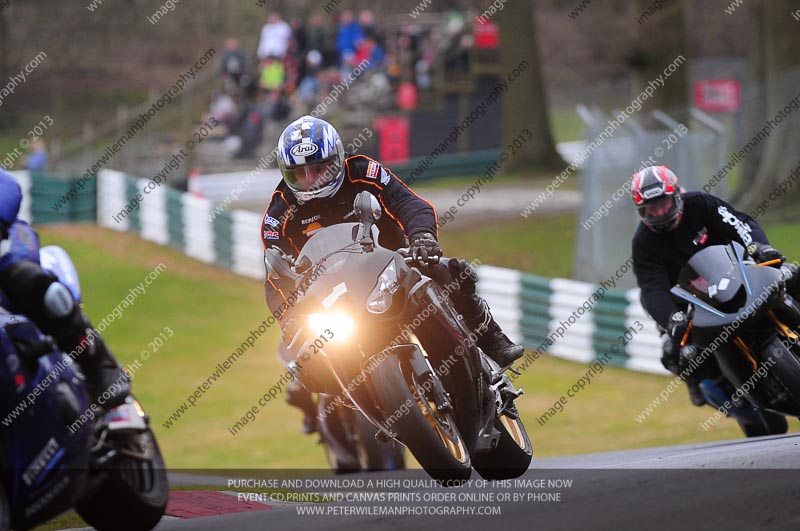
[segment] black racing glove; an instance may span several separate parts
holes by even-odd
[[[667,326],[667,332],[670,338],[671,338],[679,344],[682,340],[688,328],[688,321],[686,315],[683,311],[676,311],[670,317]]]
[[[443,254],[435,235],[429,232],[422,232],[414,234],[410,238],[410,247],[411,257],[418,263],[422,265],[436,265]]]
[[[757,263],[762,263],[774,260],[779,260],[784,261],[785,257],[778,251],[768,244],[754,242],[747,246],[748,255],[749,253]]]

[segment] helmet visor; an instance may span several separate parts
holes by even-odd
[[[337,179],[342,167],[340,158],[336,156],[326,160],[310,164],[287,166],[281,168],[283,178],[292,190],[300,192],[312,192],[320,189]]]
[[[667,230],[674,225],[680,212],[680,207],[674,195],[669,195],[641,205],[637,209],[639,214],[645,224],[656,230]]]

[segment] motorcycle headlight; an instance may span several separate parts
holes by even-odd
[[[353,319],[348,315],[341,312],[333,312],[331,313],[313,313],[308,316],[308,323],[309,327],[315,334],[322,335],[332,334],[331,341],[345,341],[352,335],[355,325]]]
[[[373,314],[381,314],[386,312],[391,306],[393,295],[399,288],[399,284],[394,260],[382,272],[375,287],[368,298],[366,304],[366,309]]]

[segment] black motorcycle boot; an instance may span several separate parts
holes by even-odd
[[[60,322],[52,334],[58,344],[78,365],[86,378],[87,386],[91,400],[106,410],[110,410],[123,404],[131,392],[131,385],[129,376],[118,363],[97,331],[93,329],[85,315],[76,307],[74,312],[64,321]]]
[[[465,260],[449,259],[446,263],[449,280],[457,283],[459,289],[449,294],[454,307],[464,318],[468,327],[477,337],[477,345],[492,359],[499,365],[502,371],[506,370],[517,360],[523,356],[524,348],[513,343],[503,332],[492,316],[487,303],[477,295],[477,288],[478,276]]]
[[[459,304],[454,300],[457,309],[464,317],[468,327],[477,337],[477,345],[493,360],[499,365],[503,372],[524,355],[524,348],[512,342],[504,333],[492,316],[487,303],[475,294],[468,297],[457,297]]]
[[[312,395],[300,383],[293,379],[287,384],[286,391],[286,400],[289,405],[299,408],[302,412],[304,416],[302,423],[302,433],[308,435],[317,431],[317,407]]]
[[[707,403],[700,388],[700,382],[697,378],[691,377],[686,378],[685,381],[689,394],[690,400],[693,405],[697,407],[701,407]]]

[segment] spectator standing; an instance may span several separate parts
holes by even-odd
[[[292,21],[292,37],[294,41],[293,49],[296,55],[302,59],[309,49],[308,46],[307,29],[305,21],[301,18],[294,18]]]
[[[323,16],[318,12],[313,12],[309,18],[306,30],[306,40],[309,51],[316,50],[324,55],[328,48],[329,32],[325,25]]]
[[[243,85],[243,79],[247,74],[247,57],[246,52],[242,49],[238,40],[232,37],[228,37],[225,41],[224,45],[225,49],[222,60],[221,68],[221,72],[225,79],[226,83],[234,87],[239,87]]]
[[[322,89],[323,77],[320,71],[322,64],[322,55],[317,49],[313,49],[307,53],[305,60],[305,76],[301,81],[295,94],[299,103],[305,109],[309,109],[319,101],[319,95]],[[308,110],[303,113],[310,112]]]
[[[364,39],[364,34],[360,24],[356,20],[352,11],[346,10],[342,12],[337,35],[336,48],[339,55],[340,65],[345,66],[351,62],[359,44]]]
[[[379,38],[376,22],[376,18],[374,12],[368,9],[364,9],[359,14],[359,24],[362,30],[364,37],[371,37],[380,43],[380,36]]]
[[[292,38],[292,29],[289,24],[284,21],[278,13],[273,13],[269,16],[267,24],[263,27],[257,53],[258,58],[263,60],[268,57],[275,57],[281,59],[285,56]]]
[[[267,57],[262,63],[262,68],[259,85],[261,89],[269,92],[282,89],[286,78],[286,73],[283,62],[278,57]]]
[[[359,45],[353,60],[353,65],[360,65],[364,60],[368,61],[366,68],[368,70],[380,68],[382,67],[385,59],[385,52],[383,49],[373,36],[366,36]]]
[[[41,138],[36,138],[31,144],[31,150],[24,167],[29,171],[44,171],[46,168],[48,163],[49,157],[46,150],[46,146],[44,142]]]

